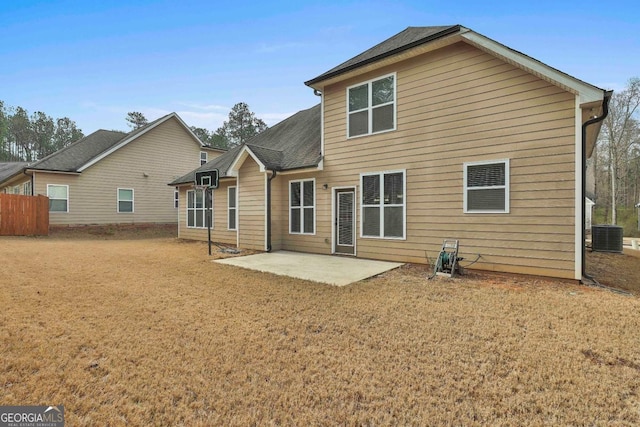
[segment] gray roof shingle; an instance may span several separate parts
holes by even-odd
[[[450,25],[446,26],[408,27],[401,32],[339,65],[316,77],[304,83],[309,86],[321,81],[346,72],[364,65],[384,58],[414,47],[459,31],[462,27],[459,25]]]
[[[4,162],[0,164],[0,183],[16,174],[21,172],[29,163],[27,162]]]
[[[30,169],[54,171],[75,172],[82,166],[92,159],[115,145],[123,139],[128,134],[118,131],[99,130],[53,153],[30,166]]]
[[[226,178],[229,168],[240,152],[246,146],[268,169],[287,170],[317,166],[321,159],[321,137],[320,104],[311,108],[301,111],[271,127],[252,138],[243,145],[234,148],[204,165],[173,181],[168,185],[175,185],[195,182],[195,172],[218,169],[220,178]]]

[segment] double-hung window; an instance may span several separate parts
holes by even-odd
[[[405,170],[385,172],[361,174],[361,237],[367,237],[401,239],[405,238],[406,211]]]
[[[509,159],[464,163],[464,213],[509,213]]]
[[[207,163],[208,159],[208,153],[204,151],[200,151],[200,164],[201,166]]]
[[[117,213],[134,213],[134,189],[118,188],[117,191]]]
[[[228,189],[228,230],[236,230],[237,228],[236,224],[237,218],[237,206],[236,187],[231,185]]]
[[[26,195],[32,195],[32,185],[31,181],[28,181],[23,184],[23,194]]]
[[[205,214],[206,214],[204,194],[203,190],[198,189],[196,190],[191,190],[187,191],[187,227],[192,228],[205,228],[206,226]]]
[[[61,185],[47,184],[47,195],[49,199],[49,212],[58,212],[65,213],[69,211],[69,185]]]
[[[310,180],[302,180],[290,181],[289,203],[290,213],[290,228],[289,230],[291,234],[315,234],[315,179]]]
[[[387,131],[394,130],[396,125],[396,109],[395,105],[396,93],[396,75],[392,74],[380,78],[356,85],[347,88],[348,118],[347,123],[348,133],[348,137],[353,137]]]

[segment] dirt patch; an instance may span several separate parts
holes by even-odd
[[[122,240],[55,238],[0,238],[0,259],[4,260],[0,286],[0,393],[3,405],[64,404],[69,426],[115,425],[469,425],[640,425],[640,354],[640,299],[550,279],[471,273],[461,278],[426,281],[427,267],[410,265],[341,289],[212,263],[205,244],[167,238]]]
[[[171,238],[177,236],[177,224],[110,224],[108,225],[65,226],[58,226],[50,227],[49,238],[54,239],[95,240],[99,239],[106,240],[128,240],[139,239],[162,238]]]

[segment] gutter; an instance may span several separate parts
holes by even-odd
[[[582,196],[581,200],[582,206],[582,213],[581,218],[582,228],[582,245],[581,258],[582,278],[581,282],[584,282],[584,279],[594,279],[586,273],[586,229],[585,231],[586,223],[585,217],[586,209],[586,171],[587,165],[586,142],[586,134],[588,126],[601,122],[608,116],[609,110],[609,104],[613,91],[606,91],[605,89],[602,104],[603,111],[602,115],[593,118],[583,123],[581,136],[582,142],[582,189],[581,187]]]
[[[266,252],[268,253],[272,251],[271,232],[271,181],[277,176],[277,172],[275,169],[271,169],[272,174],[267,178],[266,211],[267,209],[266,216]]]

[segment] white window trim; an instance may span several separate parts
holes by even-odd
[[[135,213],[135,193],[133,188],[117,188],[117,213],[130,214]],[[131,198],[132,208],[131,212],[121,212],[120,209],[120,190],[130,190],[132,195]],[[129,202],[129,200],[123,200],[121,201],[128,202]]]
[[[389,132],[395,131],[397,128],[397,73],[393,72],[385,75],[379,76],[375,78],[352,85],[346,88],[346,133],[347,139],[357,138]],[[393,102],[378,105],[375,107],[380,107],[393,104],[393,128],[376,132],[372,132],[373,127],[372,100],[372,82],[389,77],[390,76],[394,76],[393,82],[394,98]],[[349,109],[349,89],[363,85],[368,84],[368,96],[369,104],[366,109],[362,109],[351,112]],[[349,118],[350,114],[363,111],[368,110],[368,132],[363,134],[350,136],[349,127]]]
[[[51,199],[49,196],[49,188],[52,187],[66,187],[67,198],[66,199],[67,204],[66,205],[66,211],[53,211],[49,210],[49,213],[58,214],[70,213],[70,202],[69,185],[61,184],[47,184],[47,196]],[[54,199],[57,200],[66,200],[64,199]]]
[[[317,193],[316,178],[309,178],[307,179],[289,180],[288,195],[289,201],[288,205],[289,227],[289,234],[298,235],[316,235],[316,199]],[[309,182],[310,180],[313,184],[313,233],[304,232],[304,209],[311,206],[304,206],[304,197],[303,182]],[[300,208],[301,212],[300,219],[300,232],[292,232],[291,210],[293,207],[291,204],[291,185],[297,182],[301,183],[300,187],[301,193],[301,205],[294,208]]]
[[[23,194],[26,195],[32,195],[32,190],[31,181],[26,181],[28,182],[23,183]]]
[[[207,229],[206,218],[206,195],[204,190],[199,190],[194,189],[192,190],[187,190],[186,195],[186,200],[185,207],[186,211],[185,222],[187,228],[198,229]],[[195,202],[195,191],[201,191],[203,194],[203,208],[196,208],[195,206],[192,208],[189,207],[189,193],[194,191],[194,204]],[[192,210],[196,212],[196,213],[202,211],[202,220],[203,226],[199,227],[195,225],[197,223],[194,216],[194,225],[190,227],[188,222],[189,216],[189,211]],[[213,208],[212,210],[212,230],[213,228]],[[213,206],[213,192],[212,194],[212,208]]]
[[[238,227],[238,195],[237,186],[229,186],[227,190],[227,230],[233,231],[237,231]],[[235,207],[232,208],[229,204],[230,196],[231,189],[235,189]],[[231,215],[231,209],[235,210],[234,211],[235,223],[235,228],[229,228],[229,219]]]
[[[407,176],[406,169],[401,169],[399,170],[389,170],[378,172],[372,172],[360,173],[360,238],[369,239],[396,240],[406,240],[406,231],[407,223],[406,219],[407,215],[407,197],[406,186]],[[396,204],[388,205],[384,205],[383,201],[384,189],[384,174],[393,174],[396,173],[403,173],[403,204],[401,205]],[[394,207],[403,206],[403,235],[400,237],[388,237],[384,236],[384,206],[389,207]],[[363,205],[364,192],[363,179],[366,176],[372,176],[376,175],[380,176],[380,186],[381,204],[377,205]],[[364,207],[381,206],[380,219],[380,230],[381,236],[372,236],[364,235]]]
[[[208,153],[205,151],[200,151],[200,164],[201,166],[207,163],[208,161]],[[204,159],[203,158],[203,153],[204,155]],[[204,163],[203,164],[203,159],[204,161]]]
[[[467,162],[463,163],[463,213],[476,214],[510,214],[510,159],[497,159],[495,160],[491,160],[472,162]],[[475,187],[470,191],[497,188],[505,188],[505,210],[468,210],[468,192],[469,188],[467,186],[467,171],[469,166],[473,166],[491,164],[496,164],[500,163],[505,163],[505,186]]]

